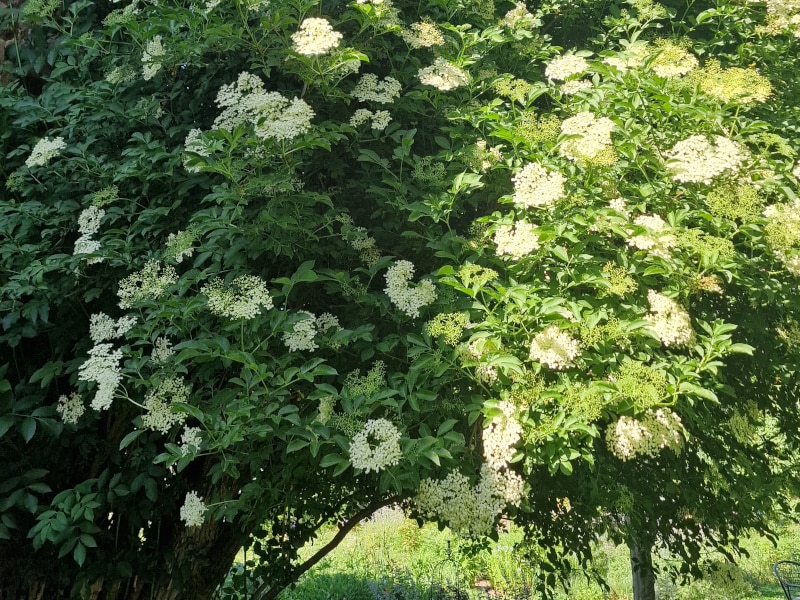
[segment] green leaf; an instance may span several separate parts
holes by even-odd
[[[24,440],[28,443],[33,437],[35,433],[36,429],[36,420],[32,418],[28,417],[21,422],[20,427],[20,432]]]
[[[79,542],[75,547],[73,553],[73,557],[77,564],[81,567],[84,563],[86,558],[86,548],[83,544]]]
[[[751,346],[747,344],[743,343],[735,343],[730,345],[728,349],[729,353],[735,353],[744,354],[752,356],[755,349]]]
[[[123,450],[125,448],[138,438],[146,430],[134,430],[125,436],[120,443],[119,450]]]
[[[28,489],[34,492],[39,493],[48,493],[52,491],[52,488],[44,482],[37,482],[27,485]]]
[[[310,444],[307,440],[299,439],[295,439],[290,442],[287,446],[286,450],[287,454],[290,453],[295,452],[304,448]]]
[[[335,453],[331,453],[324,456],[320,461],[320,468],[327,468],[334,465],[340,464],[343,461],[347,460],[339,454]]]
[[[4,436],[14,423],[14,418],[10,415],[4,415],[0,417],[0,439]]]
[[[304,282],[314,282],[319,278],[313,268],[315,263],[314,259],[303,263],[299,266],[296,272],[292,275],[291,280],[293,283]]]
[[[690,394],[716,403],[720,403],[715,393],[697,385],[687,382],[681,382],[679,388],[679,392]]]
[[[445,434],[451,430],[458,421],[456,419],[450,418],[443,422],[439,427],[437,431],[437,437],[441,437]]]
[[[569,256],[566,248],[562,246],[553,245],[551,249],[552,254],[561,260],[565,262],[569,262]]]

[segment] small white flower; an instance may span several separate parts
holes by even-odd
[[[143,79],[148,80],[152,79],[163,67],[161,60],[165,55],[162,43],[162,35],[156,35],[147,42],[145,49],[142,55],[143,71]]]
[[[65,395],[60,396],[56,409],[62,420],[65,424],[76,424],[80,418],[85,412],[85,407],[82,399],[80,395],[76,393],[72,393],[69,397]]]
[[[648,299],[650,306],[650,314],[644,318],[650,322],[652,328],[666,347],[687,347],[694,341],[694,335],[689,314],[675,301],[653,290],[648,290]]]
[[[400,82],[396,79],[392,77],[386,77],[380,82],[375,74],[365,74],[359,80],[352,92],[352,96],[363,102],[370,101],[383,104],[393,103],[395,99],[400,96],[401,86]]]
[[[108,409],[112,404],[115,391],[122,378],[119,363],[122,358],[122,349],[112,350],[112,345],[108,343],[102,343],[97,345],[89,351],[90,357],[79,367],[78,379],[82,381],[95,382],[98,387],[90,407],[98,411]]]
[[[389,421],[385,419],[374,419],[366,422],[362,430],[353,437],[349,448],[351,463],[354,468],[363,470],[367,473],[373,471],[378,472],[389,466],[398,464],[402,457],[400,446],[401,435],[398,429]],[[370,440],[374,440],[374,445],[370,444]]]
[[[37,166],[44,166],[54,157],[59,154],[62,149],[66,148],[66,144],[63,137],[50,138],[46,137],[37,142],[33,149],[31,154],[26,160],[25,164],[30,168]]]
[[[723,136],[714,136],[714,142],[709,141],[704,135],[694,135],[675,144],[673,148],[664,154],[668,158],[667,167],[675,181],[710,184],[714,178],[728,171],[736,173],[749,155],[741,145]]]
[[[265,282],[256,276],[239,276],[233,280],[230,286],[226,287],[221,280],[215,279],[201,288],[201,293],[206,296],[209,310],[216,315],[233,319],[254,319],[263,309],[269,310],[274,306]]]
[[[384,291],[389,297],[391,301],[400,310],[412,318],[418,317],[421,308],[434,302],[436,298],[436,293],[434,283],[427,279],[412,287],[411,282],[414,272],[414,266],[410,261],[400,260],[387,270],[385,277],[386,285]]]
[[[185,522],[187,527],[198,527],[202,525],[204,521],[204,516],[207,510],[207,507],[200,496],[195,491],[189,491],[186,495],[184,503],[180,510],[180,519]]]
[[[183,456],[186,456],[192,453],[199,451],[202,441],[202,430],[198,427],[185,427],[181,439],[181,443],[180,445]]]
[[[283,333],[283,342],[288,348],[290,352],[302,350],[313,351],[319,347],[314,339],[318,332],[316,327],[317,322],[315,316],[311,313],[307,311],[299,311],[299,314],[307,317],[294,323],[292,331]]]
[[[302,23],[299,30],[291,36],[293,41],[293,49],[299,54],[306,56],[313,56],[325,54],[337,47],[340,41],[343,37],[341,33],[334,31],[328,20],[321,18],[307,18]]]
[[[79,229],[80,233],[87,236],[93,235],[99,231],[101,218],[105,215],[105,211],[101,208],[94,206],[92,206],[82,211],[82,212],[78,219]]]
[[[535,336],[530,346],[530,358],[554,370],[559,370],[568,367],[580,354],[580,346],[578,341],[571,338],[567,333],[563,332],[556,325],[552,325]]]
[[[469,83],[469,76],[466,71],[450,63],[441,57],[437,57],[431,66],[420,69],[418,73],[418,77],[421,83],[434,87],[442,91],[448,91]]]
[[[155,340],[153,349],[151,355],[151,360],[156,364],[165,364],[174,354],[174,350],[169,339],[164,337],[160,337]]]
[[[588,63],[585,58],[574,55],[566,55],[557,57],[550,62],[545,70],[545,74],[548,79],[566,81],[571,76],[584,73],[589,67]]]
[[[514,185],[514,204],[524,208],[551,206],[558,200],[564,197],[565,193],[564,187],[565,177],[558,172],[550,172],[538,163],[529,163],[512,178]]]

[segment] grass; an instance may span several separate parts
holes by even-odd
[[[499,542],[477,552],[469,553],[463,541],[454,538],[448,530],[441,531],[431,524],[420,527],[397,510],[385,509],[353,530],[337,548],[300,579],[296,587],[281,594],[280,600],[427,600],[432,582],[459,577],[462,588],[472,600],[487,599],[486,591],[490,585],[494,599],[520,598],[519,591],[535,577],[535,566],[522,564],[513,546],[521,540],[521,533],[513,529],[500,535]],[[704,580],[677,585],[662,576],[657,583],[658,600],[782,600],[784,596],[772,573],[771,566],[776,560],[800,558],[800,525],[786,524],[778,528],[779,542],[777,548],[764,538],[752,537],[742,542],[749,555],[734,565],[724,564],[719,556],[709,555],[706,559],[709,565],[717,565]],[[563,584],[569,591],[557,591],[555,600],[632,600],[630,564],[627,547],[601,543],[597,548],[593,569],[602,574],[610,587],[605,593],[597,583],[577,572]],[[301,556],[309,556],[336,533],[329,529],[312,545],[303,549]],[[663,566],[671,562],[667,555],[657,558]],[[448,543],[452,549],[452,560],[446,562]],[[228,595],[221,597],[234,599],[245,596]],[[539,598],[535,593],[525,598]],[[434,573],[436,566],[445,567]]]

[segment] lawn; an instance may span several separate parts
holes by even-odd
[[[458,578],[462,589],[471,600],[486,598],[521,600],[540,597],[537,592],[524,592],[537,573],[534,565],[526,563],[514,546],[522,542],[521,533],[514,529],[501,533],[498,542],[476,552],[447,530],[441,531],[429,523],[419,528],[416,522],[405,518],[400,510],[385,509],[353,530],[343,543],[301,578],[296,588],[282,592],[281,600],[421,600],[429,597],[431,589],[443,581]],[[778,527],[779,541],[777,548],[764,538],[752,537],[742,541],[749,556],[743,556],[735,566],[722,562],[719,556],[709,555],[706,559],[709,574],[704,580],[675,584],[664,574],[659,579],[657,587],[658,600],[781,600],[784,596],[772,573],[771,566],[777,560],[798,557],[800,546],[800,526],[790,524]],[[605,592],[597,582],[577,571],[555,591],[555,600],[632,600],[630,565],[627,547],[598,543],[592,570],[606,579],[608,588]],[[302,555],[308,555],[335,534],[329,529],[313,545],[303,549]],[[658,560],[662,570],[676,564],[673,557],[661,555]],[[237,562],[244,563],[245,555],[240,552]]]

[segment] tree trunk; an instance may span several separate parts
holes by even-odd
[[[656,576],[653,569],[652,556],[652,548],[653,542],[646,536],[638,536],[632,531],[629,536],[629,543],[631,565],[632,569],[633,595],[634,600],[656,600],[655,590]]]
[[[78,596],[82,600],[209,600],[230,569],[237,553],[247,540],[247,534],[237,530],[231,524],[218,521],[209,521],[198,527],[189,528],[175,527],[169,551],[162,551],[159,577],[145,578],[140,575],[124,580],[107,580],[101,579],[84,584]],[[64,586],[63,580],[60,587],[55,581],[41,580],[17,581],[0,581],[0,600],[69,600],[72,585]]]

